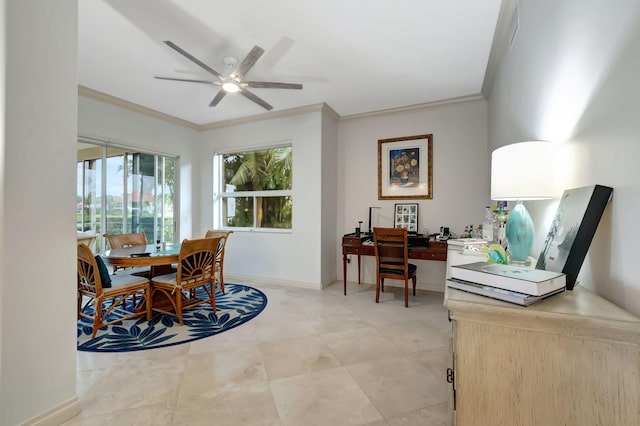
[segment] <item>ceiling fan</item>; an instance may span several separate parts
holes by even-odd
[[[214,107],[224,98],[227,93],[235,93],[237,92],[266,109],[271,110],[272,106],[249,90],[250,88],[303,89],[302,84],[258,81],[251,81],[243,79],[247,73],[263,54],[265,50],[256,45],[251,50],[238,66],[235,58],[225,58],[225,63],[228,68],[232,70],[228,78],[222,75],[181,48],[171,41],[164,41],[165,44],[196,64],[217,78],[217,80],[207,80],[176,78],[177,77],[154,76],[157,79],[208,84],[221,86],[220,90],[209,104],[210,107]]]

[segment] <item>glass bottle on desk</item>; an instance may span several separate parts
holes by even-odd
[[[485,218],[482,224],[482,238],[490,243],[494,242],[494,229],[495,223],[494,219],[493,214],[489,206],[486,206]]]

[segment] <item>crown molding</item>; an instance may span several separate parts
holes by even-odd
[[[78,94],[86,97],[107,103],[156,118],[169,122],[193,129],[198,130],[200,126],[194,123],[166,114],[160,112],[113,96],[84,86],[78,85]]]
[[[198,130],[204,131],[233,126],[277,118],[286,117],[312,112],[320,112],[325,108],[326,104],[322,103],[282,110],[272,111],[256,115],[212,123],[199,126]]]
[[[342,116],[326,103],[321,103],[281,110],[268,112],[251,116],[200,125],[130,102],[84,86],[78,85],[78,91],[79,95],[121,107],[139,113],[199,131],[206,131],[277,118],[288,117],[311,112],[320,112],[325,113],[340,121],[345,120],[382,115],[386,114],[433,108],[460,103],[472,102],[486,99],[480,94],[460,97],[414,105]]]
[[[481,101],[486,99],[480,94],[475,95],[465,96],[431,102],[401,107],[380,110],[363,113],[341,116],[340,121],[367,117],[371,117],[393,113],[412,111],[416,110],[436,108],[448,105]]]

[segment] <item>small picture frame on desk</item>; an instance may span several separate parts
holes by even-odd
[[[417,234],[418,230],[418,203],[396,203],[394,209],[394,228],[406,228],[409,234]]]

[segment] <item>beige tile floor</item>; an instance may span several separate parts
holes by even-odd
[[[78,352],[77,391],[83,411],[64,425],[68,426],[83,425],[342,425],[449,425],[448,405],[450,386],[445,382],[450,328],[440,294],[418,290],[417,297],[410,296],[410,308],[404,308],[402,289],[388,287],[379,304],[375,304],[373,286],[349,283],[348,296],[343,296],[340,282],[320,291],[270,285],[254,285],[268,295],[268,306],[256,319],[220,335],[173,347],[128,353],[102,354]]]

